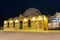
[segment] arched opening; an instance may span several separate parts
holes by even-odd
[[[9,21],[7,24],[7,28],[9,28]]]
[[[23,27],[23,23],[24,22],[20,21],[20,29],[24,28]]]
[[[31,22],[32,21],[28,20],[28,28],[32,27],[31,26]]]
[[[15,22],[13,22],[13,28],[15,28]]]

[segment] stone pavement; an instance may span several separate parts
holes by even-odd
[[[25,32],[26,33],[22,32],[16,33],[17,32],[13,33],[15,32],[0,32],[0,40],[60,40],[60,33],[33,33],[29,32],[31,33]]]

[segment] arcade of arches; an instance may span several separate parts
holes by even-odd
[[[40,11],[34,8],[30,8],[26,11],[25,12],[22,17],[22,15],[18,16],[20,17],[10,18],[9,20],[5,20],[4,23],[4,30],[48,30],[48,20],[46,16],[45,15],[41,15]]]

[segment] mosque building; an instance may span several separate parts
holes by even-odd
[[[32,8],[27,9],[24,13],[24,14],[19,15],[21,16],[19,16],[14,18],[9,18],[8,20],[4,20],[4,30],[48,30],[48,18],[44,15],[42,15],[40,11],[38,9]]]

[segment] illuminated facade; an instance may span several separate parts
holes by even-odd
[[[18,16],[20,17],[10,18],[9,20],[5,20],[4,23],[4,30],[48,30],[48,19],[45,15],[41,15],[40,11],[34,8],[31,8],[26,11],[25,12],[22,17],[22,15]]]
[[[44,15],[42,15],[40,11],[38,9],[32,8],[27,9],[24,13],[24,14],[19,15],[18,17],[16,17],[7,19],[9,20],[4,20],[4,30],[57,30],[55,29],[60,30],[60,13],[56,12],[57,13],[52,16],[49,15],[48,17]]]
[[[12,29],[17,30],[48,30],[48,20],[45,16],[41,15],[40,16],[36,16],[29,18],[31,19],[25,18],[24,18],[21,20],[17,18],[18,19],[10,19],[7,21],[6,19],[4,22],[4,30],[8,30],[9,29],[14,30]]]

